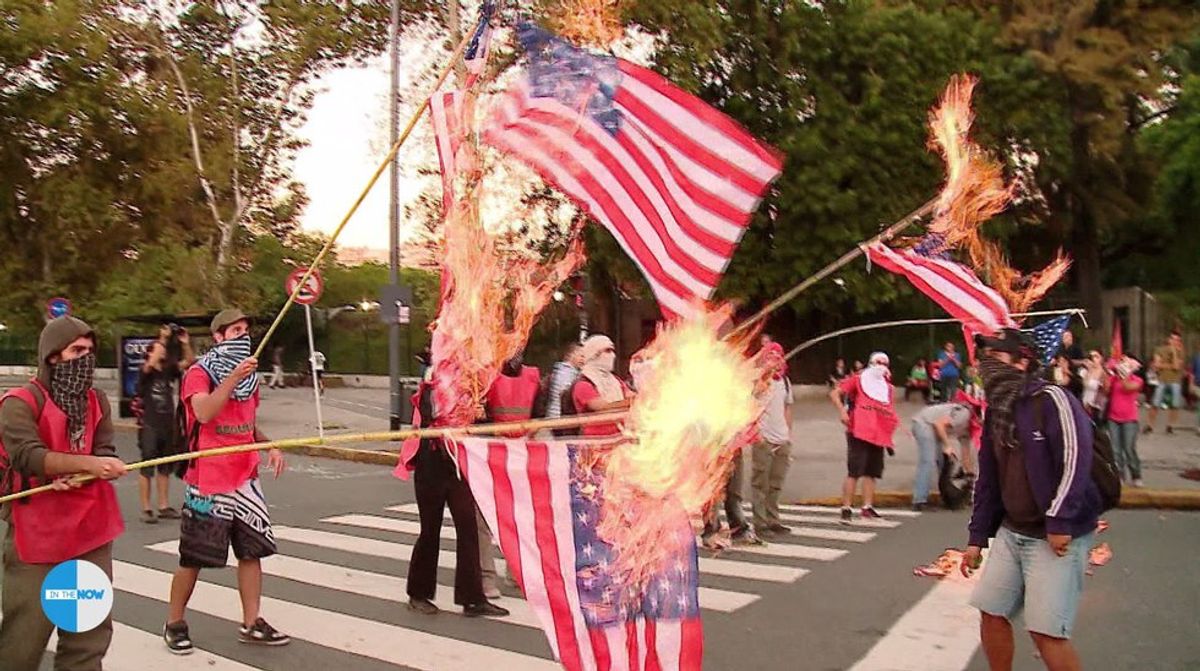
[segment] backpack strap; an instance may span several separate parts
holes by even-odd
[[[12,389],[4,393],[0,400],[0,404],[12,397],[19,399],[28,405],[33,412],[35,425],[39,424],[46,401],[45,393],[41,385],[34,380],[32,380],[24,386]],[[31,481],[28,476],[11,471],[7,453],[5,451],[3,463],[0,463],[0,471],[9,471],[9,473],[0,472],[0,477],[7,479],[11,477],[13,482],[12,493],[23,491],[31,487]],[[27,504],[30,499],[25,497],[20,503]]]

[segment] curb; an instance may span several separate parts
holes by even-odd
[[[354,463],[382,465],[395,467],[399,462],[399,454],[396,452],[337,447],[333,446],[308,445],[295,448],[289,448],[287,452],[314,457],[327,458]]]
[[[1123,488],[1119,509],[1141,509],[1200,510],[1200,490],[1183,490],[1135,488]],[[892,491],[880,491],[875,494],[875,504],[880,507],[911,507],[911,494],[906,492]],[[840,495],[796,500],[792,504],[840,507],[841,503]],[[940,505],[940,496],[935,492],[930,495],[929,504]],[[854,502],[859,503],[861,497],[856,497]]]

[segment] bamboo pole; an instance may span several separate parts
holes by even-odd
[[[764,307],[752,316],[735,327],[726,337],[730,338],[754,325],[801,293],[862,255],[866,247],[881,242],[887,242],[921,218],[933,212],[939,199],[935,197],[870,239],[860,244],[780,296]]]
[[[826,340],[846,334],[871,330],[903,326],[951,323],[958,323],[962,320],[951,318],[930,318],[928,319],[915,319],[879,322],[848,327],[824,334],[804,342],[792,349],[786,354],[785,359],[789,360],[801,351]],[[1078,308],[1071,309],[1021,313],[1010,315],[1017,318],[1070,314],[1084,315],[1085,310]]]
[[[126,464],[127,471],[196,459],[230,455],[269,449],[293,449],[302,447],[402,440],[412,438],[420,438],[489,435],[513,432],[528,433],[542,429],[569,428],[616,422],[627,417],[625,411],[575,415],[559,418],[473,425],[461,427],[430,428],[330,436],[325,438],[309,437],[279,440],[195,451]],[[52,490],[55,486],[48,484],[0,497],[0,504]],[[91,474],[78,474],[71,478],[72,483],[81,484],[98,479]]]
[[[392,162],[398,151],[408,138],[428,105],[422,104],[412,116],[404,130],[392,145],[388,153],[380,163],[370,179],[329,239],[316,256],[293,290],[263,337],[253,355],[256,359],[262,354],[266,345],[276,330],[315,270],[333,246],[343,230],[383,173]],[[439,90],[470,41],[473,31],[469,31],[464,36],[441,71],[428,99]]]

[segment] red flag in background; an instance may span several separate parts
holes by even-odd
[[[1120,362],[1124,357],[1123,342],[1121,326],[1121,321],[1118,319],[1114,319],[1113,330],[1110,352],[1110,357],[1113,361]]]

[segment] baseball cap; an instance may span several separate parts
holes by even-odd
[[[993,336],[988,336],[981,334],[976,334],[975,341],[977,348],[988,348],[1034,359],[1037,355],[1037,347],[1031,336],[1013,328],[1003,328]]]
[[[227,327],[239,321],[250,319],[240,310],[235,308],[227,308],[217,313],[212,320],[210,328],[213,333],[218,333],[222,331]]]

